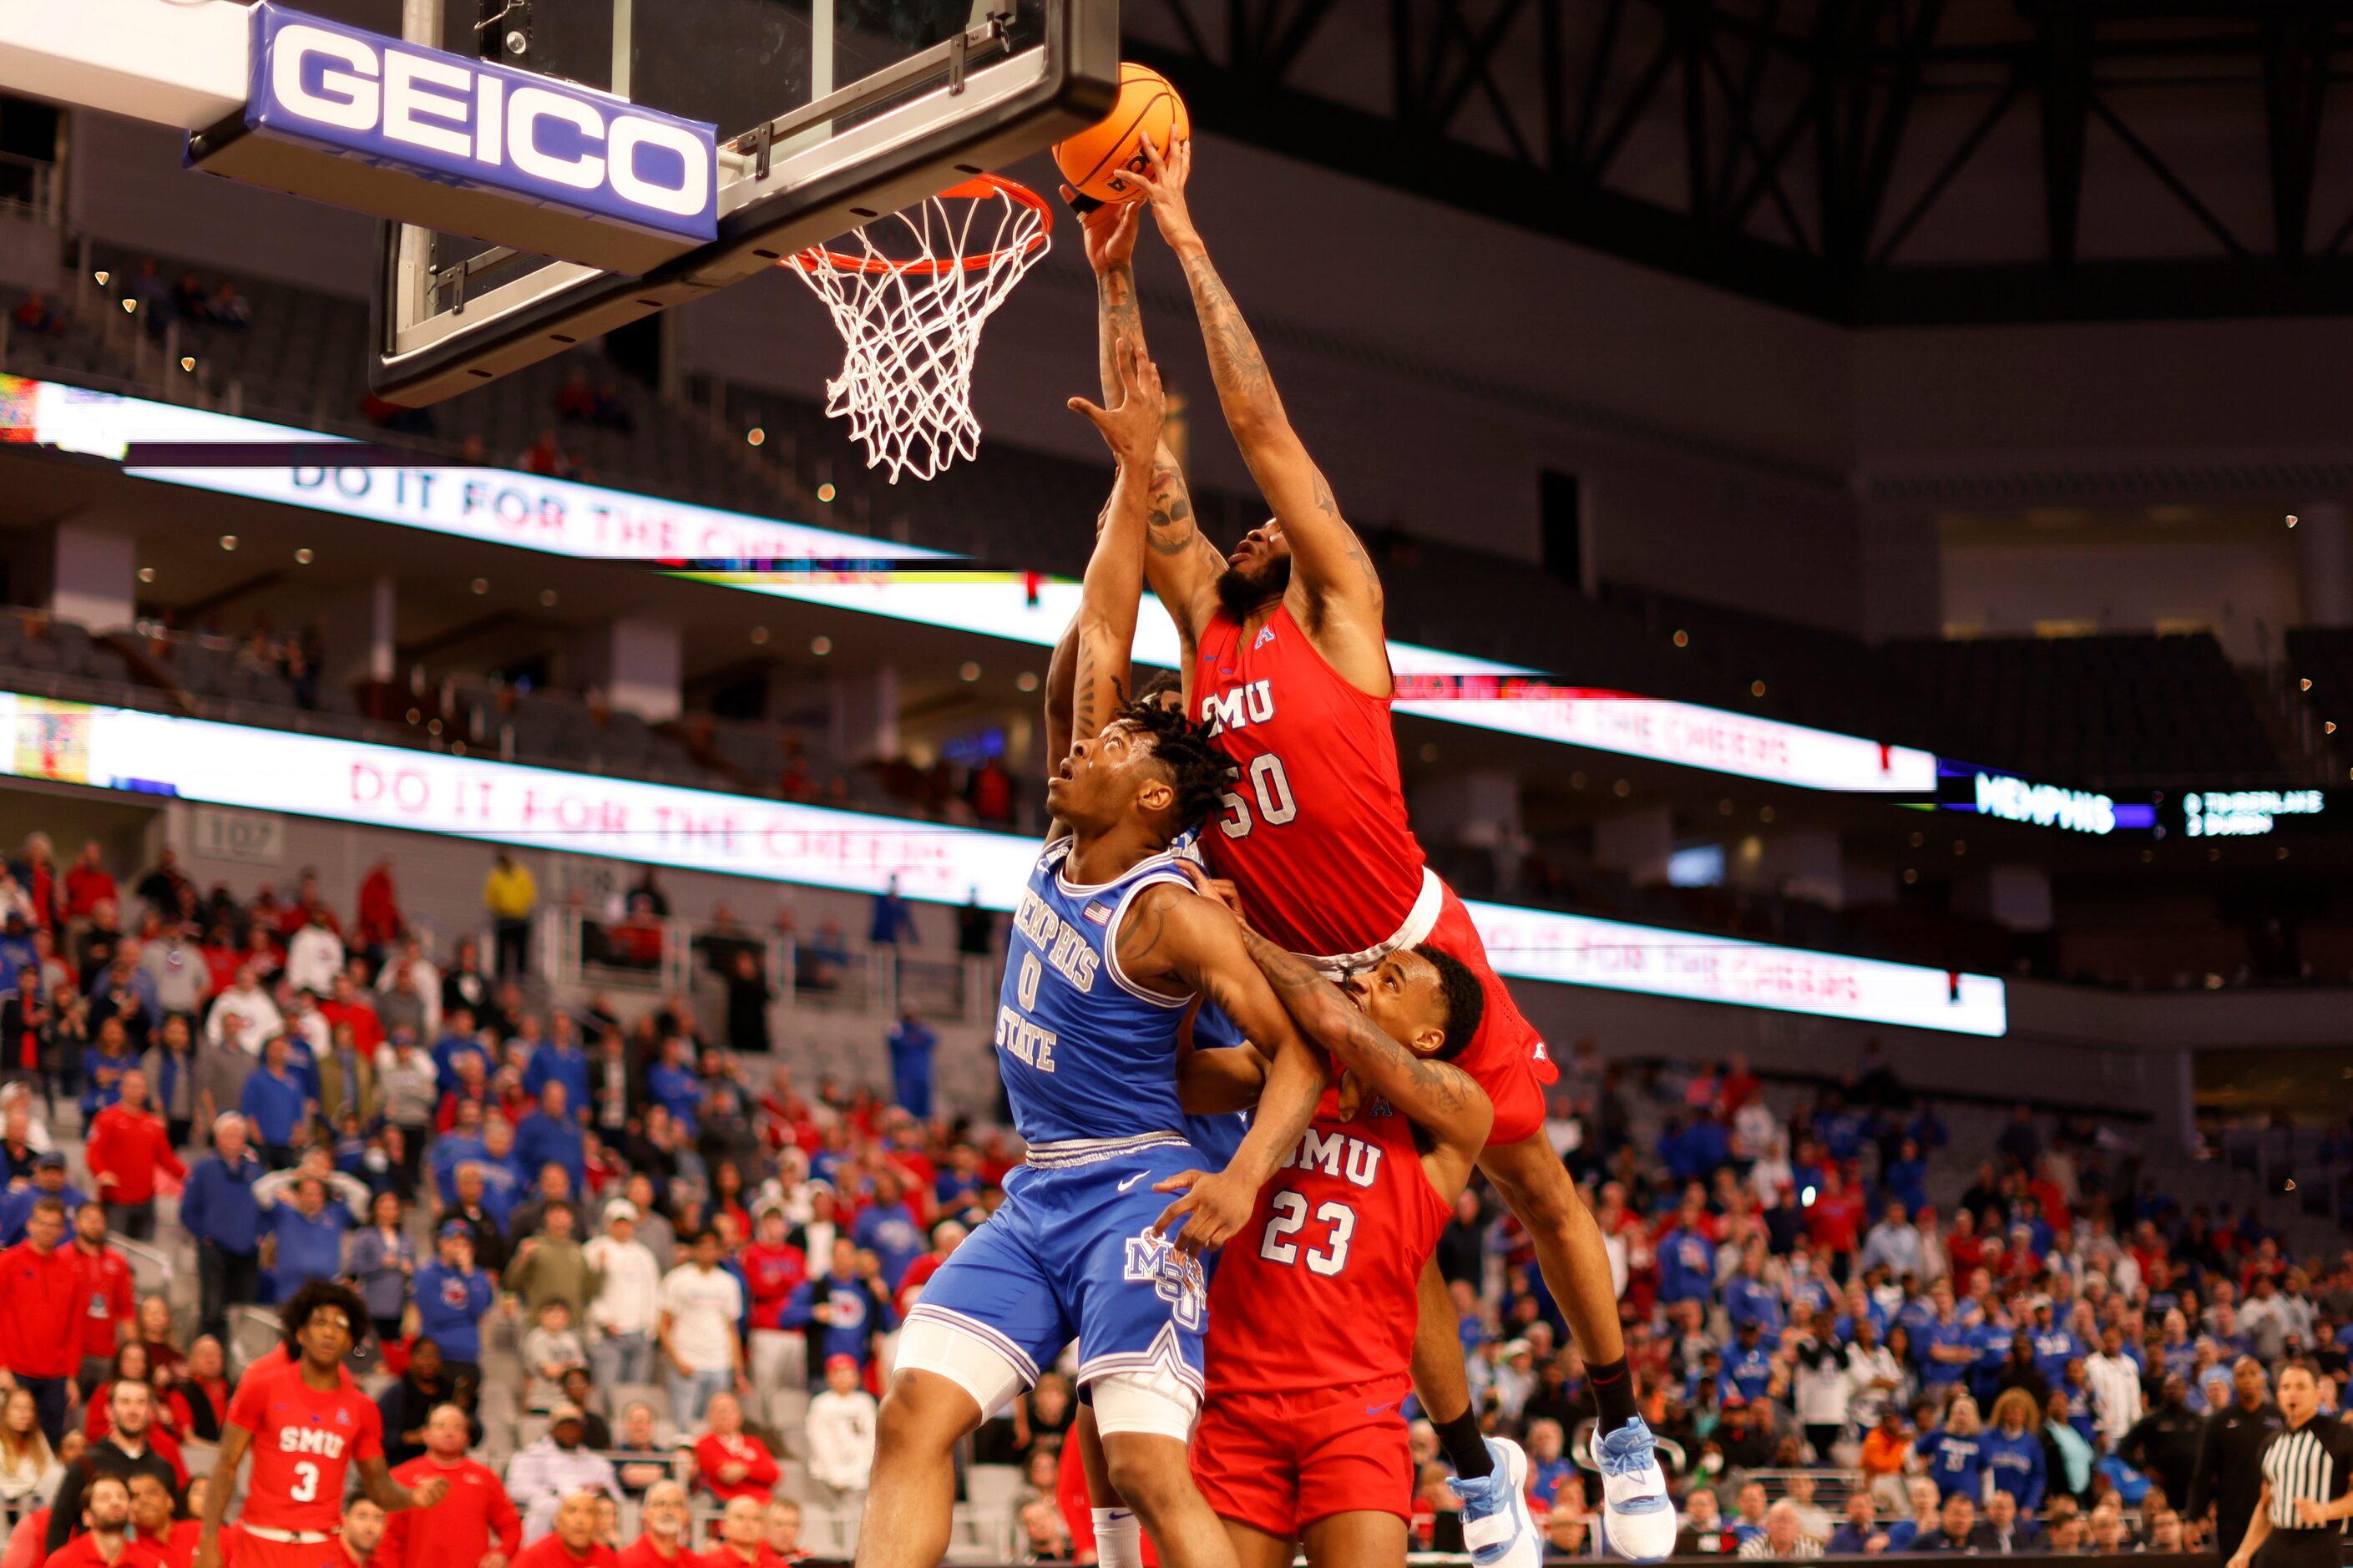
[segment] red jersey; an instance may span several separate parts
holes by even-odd
[[[444,1464],[427,1454],[393,1469],[393,1478],[413,1489],[438,1477],[451,1483],[447,1497],[433,1508],[403,1510],[390,1514],[373,1560],[377,1568],[469,1568],[493,1549],[512,1561],[521,1546],[521,1517],[497,1473],[477,1461],[462,1458],[455,1464]]]
[[[69,1377],[79,1369],[82,1338],[79,1326],[86,1306],[79,1252],[69,1241],[43,1255],[28,1240],[0,1254],[0,1364],[19,1374],[39,1378]]]
[[[59,1250],[70,1250],[78,1269],[83,1302],[80,1342],[82,1356],[111,1359],[120,1345],[119,1325],[134,1322],[135,1302],[132,1272],[125,1258],[103,1245],[96,1254],[86,1252],[76,1242]]]
[[[229,1408],[229,1422],[252,1433],[253,1471],[240,1524],[292,1531],[326,1533],[338,1531],[349,1468],[353,1461],[383,1458],[381,1414],[344,1373],[335,1390],[321,1392],[308,1387],[298,1365],[263,1374],[248,1374],[237,1390]]]
[[[1425,856],[1408,822],[1388,699],[1367,696],[1326,663],[1285,605],[1279,605],[1244,647],[1242,624],[1220,609],[1211,616],[1201,636],[1190,697],[1197,715],[1240,773],[1200,839],[1214,870],[1235,882],[1251,926],[1283,947],[1309,955],[1338,956],[1362,952],[1388,941],[1405,927],[1425,892]]]
[[[745,1433],[729,1438],[708,1433],[695,1443],[693,1450],[698,1485],[723,1502],[747,1497],[765,1501],[772,1492],[781,1470],[763,1441]],[[746,1472],[740,1479],[726,1482],[721,1479],[721,1468],[732,1463],[745,1465]]]
[[[681,1542],[678,1551],[666,1557],[657,1551],[651,1533],[640,1533],[638,1539],[617,1553],[617,1568],[700,1568],[701,1559]]]
[[[574,1554],[565,1544],[560,1536],[551,1533],[542,1537],[512,1559],[513,1568],[617,1568],[618,1558],[614,1549],[601,1544],[593,1544],[586,1554]]]
[[[1307,1133],[1261,1190],[1251,1219],[1226,1249],[1210,1290],[1205,1385],[1212,1402],[1224,1394],[1270,1394],[1362,1384],[1409,1379],[1418,1313],[1418,1280],[1450,1216],[1451,1205],[1432,1187],[1421,1165],[1409,1121],[1379,1098],[1368,1099],[1352,1121],[1339,1121],[1336,1090],[1327,1090]]]
[[[162,1558],[167,1568],[191,1568],[201,1531],[201,1522],[193,1519],[174,1521],[164,1537],[160,1539],[142,1535],[141,1542]]]
[[[107,1561],[100,1552],[93,1534],[86,1532],[74,1538],[46,1560],[45,1568],[110,1568]],[[122,1548],[111,1568],[163,1568],[164,1559],[156,1547],[129,1533]]]
[[[157,1171],[167,1172],[174,1179],[184,1181],[188,1173],[174,1149],[164,1121],[151,1110],[133,1111],[120,1104],[100,1110],[92,1120],[86,1146],[86,1156],[95,1182],[100,1174],[112,1174],[112,1183],[99,1183],[103,1202],[126,1205],[145,1204],[155,1196]]]

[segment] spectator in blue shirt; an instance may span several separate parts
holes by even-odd
[[[877,1263],[862,1261],[856,1246],[849,1237],[836,1237],[830,1267],[826,1274],[805,1280],[786,1301],[780,1314],[780,1327],[806,1331],[809,1339],[809,1363],[819,1367],[837,1353],[852,1356],[862,1369],[871,1361],[878,1339],[898,1324]]]
[[[2039,1420],[2040,1413],[2034,1396],[2022,1387],[2006,1390],[1994,1405],[1995,1425],[1980,1436],[1981,1448],[1993,1486],[2014,1496],[2020,1514],[2031,1517],[2038,1511],[2046,1486],[2046,1463]]]
[[[893,1072],[894,1100],[920,1121],[929,1121],[932,1112],[933,1090],[933,1057],[938,1043],[937,1034],[920,1022],[912,1010],[907,1010],[888,1035],[888,1045]]]
[[[95,1038],[81,1053],[82,1090],[79,1099],[85,1128],[98,1111],[118,1102],[121,1074],[139,1067],[121,1017],[115,1016],[95,1026]]]
[[[252,1189],[265,1169],[248,1148],[248,1130],[242,1115],[232,1110],[216,1117],[212,1129],[213,1154],[194,1163],[180,1204],[180,1220],[197,1244],[201,1302],[199,1332],[227,1339],[227,1304],[258,1300],[260,1212]]]
[[[445,1220],[438,1232],[436,1260],[418,1270],[414,1279],[413,1300],[417,1311],[419,1336],[437,1342],[452,1371],[472,1370],[480,1354],[480,1320],[492,1306],[496,1293],[490,1276],[475,1268],[474,1233],[462,1220]]]
[[[539,1100],[549,1081],[560,1082],[566,1091],[566,1104],[575,1119],[583,1121],[592,1106],[589,1058],[577,1038],[570,1016],[560,1012],[552,1018],[550,1037],[534,1048],[525,1068],[524,1086],[527,1092]]]
[[[1909,1211],[1904,1200],[1891,1196],[1885,1204],[1882,1221],[1868,1231],[1854,1267],[1864,1273],[1875,1267],[1886,1267],[1894,1278],[1924,1273],[1920,1234],[1909,1221]]]
[[[456,1063],[459,1057],[471,1055],[480,1061],[486,1078],[492,1064],[474,1034],[474,1017],[470,1009],[461,1006],[450,1010],[444,1018],[444,1031],[429,1052],[435,1066],[438,1089],[442,1094],[457,1093],[461,1086]]]
[[[979,1201],[983,1191],[977,1152],[970,1143],[957,1143],[951,1148],[946,1163],[938,1169],[934,1184],[934,1197],[940,1212],[952,1215]]]
[[[1719,1398],[1727,1398],[1735,1393],[1752,1403],[1766,1397],[1772,1381],[1772,1354],[1760,1341],[1759,1325],[1752,1321],[1739,1324],[1735,1344],[1725,1352],[1719,1384]]]
[[[1920,1337],[1923,1388],[1934,1390],[1961,1382],[1977,1358],[1978,1347],[1975,1326],[1960,1319],[1948,1290],[1940,1282],[1935,1292],[1936,1315]]]
[[[1527,1429],[1527,1454],[1529,1465],[1525,1489],[1532,1501],[1546,1510],[1552,1509],[1559,1499],[1561,1489],[1577,1472],[1577,1465],[1566,1454],[1566,1436],[1558,1422],[1541,1418],[1530,1423]]]
[[[0,1247],[13,1247],[24,1242],[32,1208],[41,1199],[54,1197],[62,1202],[69,1215],[76,1214],[91,1200],[67,1181],[64,1155],[53,1152],[35,1156],[29,1184],[0,1195]]]
[[[2073,1333],[2055,1321],[2052,1306],[2046,1302],[2036,1307],[2033,1314],[2034,1325],[2031,1332],[2035,1363],[2048,1387],[2056,1388],[2063,1384],[2066,1363],[2085,1352]]]
[[[1687,1195],[1676,1225],[1661,1237],[1657,1249],[1659,1278],[1658,1300],[1667,1306],[1688,1299],[1706,1303],[1712,1300],[1716,1248],[1699,1227],[1703,1215],[1698,1198]]]
[[[548,1078],[539,1091],[540,1109],[523,1120],[513,1134],[515,1162],[525,1171],[537,1171],[549,1164],[561,1165],[571,1178],[573,1192],[586,1191],[585,1146],[583,1129],[571,1112],[573,1103],[565,1082],[560,1078]]]
[[[286,1037],[279,1034],[264,1043],[262,1066],[247,1079],[239,1108],[259,1144],[263,1162],[273,1170],[288,1169],[294,1162],[294,1136],[308,1114],[311,1102],[290,1063],[290,1045]]]
[[[887,1172],[876,1177],[873,1201],[860,1210],[853,1226],[852,1237],[859,1248],[873,1251],[881,1259],[882,1277],[887,1289],[895,1291],[909,1265],[927,1248],[922,1225],[912,1205],[905,1202],[899,1180]]]
[[[876,946],[895,946],[902,942],[913,944],[920,941],[912,910],[899,893],[899,878],[894,874],[889,880],[885,890],[874,898],[870,926],[870,942]]]
[[[481,1153],[461,1161],[458,1168],[460,1173],[470,1169],[479,1174],[482,1184],[481,1205],[503,1227],[530,1184],[523,1168],[514,1157],[514,1134],[502,1116],[493,1114],[484,1121]]]
[[[1948,1406],[1943,1426],[1922,1435],[1915,1443],[1915,1450],[1924,1458],[1927,1472],[1946,1499],[1957,1494],[1974,1499],[1981,1493],[1985,1462],[1978,1406],[1968,1397],[1960,1395]]]
[[[1906,1135],[1900,1142],[1895,1157],[1885,1163],[1881,1173],[1881,1184],[1884,1196],[1903,1205],[1907,1213],[1915,1213],[1927,1205],[1926,1164],[1918,1140]]]
[[[1752,1240],[1749,1249],[1741,1260],[1740,1269],[1723,1288],[1723,1305],[1734,1327],[1757,1326],[1761,1331],[1777,1335],[1786,1321],[1779,1291],[1761,1278],[1764,1257],[1762,1246]]]
[[[297,1173],[291,1177],[291,1201],[282,1198],[284,1176],[277,1188],[267,1181],[256,1184],[255,1201],[269,1213],[267,1223],[274,1244],[270,1273],[276,1301],[286,1301],[306,1282],[337,1277],[342,1271],[343,1237],[354,1216],[339,1199],[331,1202],[328,1178],[310,1173]]]
[[[661,1058],[648,1070],[647,1088],[649,1098],[666,1110],[688,1137],[693,1137],[702,1090],[702,1079],[687,1058],[686,1041],[674,1037],[663,1042]]]

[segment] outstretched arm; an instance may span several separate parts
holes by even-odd
[[[1156,1191],[1189,1189],[1166,1210],[1155,1228],[1164,1232],[1180,1217],[1186,1222],[1177,1245],[1189,1253],[1222,1246],[1249,1218],[1259,1189],[1303,1135],[1328,1080],[1326,1063],[1299,1030],[1248,954],[1240,921],[1221,905],[1182,888],[1161,883],[1138,895],[1122,921],[1115,948],[1122,973],[1138,984],[1155,980],[1189,987],[1223,1010],[1245,1038],[1269,1056],[1270,1063],[1250,1131],[1231,1162],[1219,1173],[1187,1172],[1157,1184]]]
[[[1149,552],[1144,563],[1146,579],[1174,621],[1188,667],[1201,630],[1215,605],[1215,585],[1225,566],[1224,557],[1198,530],[1183,473],[1175,455],[1163,440],[1154,453],[1146,514]],[[1144,205],[1136,202],[1092,209],[1082,220],[1086,254],[1098,279],[1099,363],[1105,398],[1114,396],[1118,384],[1115,346],[1122,339],[1140,346],[1145,342],[1132,259]],[[1064,186],[1066,199],[1075,194]]]
[[[1093,423],[1119,462],[1113,490],[1099,521],[1097,538],[1083,580],[1082,603],[1066,641],[1075,633],[1072,655],[1067,662],[1070,685],[1070,731],[1063,745],[1092,740],[1127,700],[1131,653],[1142,588],[1144,510],[1153,450],[1157,447],[1166,402],[1158,373],[1138,344],[1114,347],[1120,381],[1115,400],[1107,409],[1073,397],[1068,405]],[[1050,694],[1056,673],[1050,664]]]
[[[1193,157],[1191,142],[1179,142],[1165,158],[1145,141],[1151,174],[1140,181],[1153,205],[1162,234],[1184,269],[1197,309],[1221,408],[1242,455],[1290,544],[1296,574],[1307,593],[1313,615],[1373,637],[1377,653],[1384,598],[1378,577],[1360,542],[1342,517],[1327,483],[1289,421],[1262,354],[1235,300],[1219,278],[1189,216],[1185,192]]]
[[[1384,1031],[1307,963],[1242,926],[1241,936],[1247,951],[1288,1012],[1314,1043],[1332,1052],[1373,1093],[1380,1095],[1462,1163],[1464,1178],[1486,1143],[1493,1121],[1493,1107],[1486,1094],[1466,1072],[1446,1062],[1419,1057]]]

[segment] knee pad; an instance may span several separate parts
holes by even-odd
[[[1164,1436],[1181,1443],[1187,1442],[1200,1409],[1200,1393],[1165,1367],[1155,1366],[1147,1370],[1105,1372],[1087,1384],[1099,1430],[1105,1435],[1136,1434]]]
[[[892,1371],[918,1371],[944,1378],[964,1390],[977,1405],[984,1421],[993,1416],[1035,1380],[1032,1374],[1021,1368],[990,1341],[940,1316],[929,1312],[911,1317],[898,1334]]]

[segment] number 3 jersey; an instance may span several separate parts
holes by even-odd
[[[1213,869],[1236,883],[1250,925],[1268,939],[1298,953],[1335,957],[1365,952],[1404,928],[1425,891],[1425,856],[1408,822],[1388,700],[1363,693],[1324,661],[1285,605],[1280,605],[1254,634],[1221,609],[1203,629],[1190,691],[1196,718],[1214,731],[1214,743],[1239,770],[1223,804],[1200,837]]]
[[[1136,984],[1119,970],[1117,938],[1138,894],[1158,883],[1172,883],[1196,897],[1174,850],[1146,858],[1110,882],[1081,885],[1065,877],[1072,841],[1067,837],[1045,847],[1014,913],[996,1028],[996,1047],[1018,1132],[1028,1145],[1119,1139],[1179,1131],[1186,1126],[1176,1083],[1177,1037],[1190,996],[1161,996]]]
[[[355,1460],[384,1458],[381,1412],[347,1375],[334,1391],[314,1391],[304,1383],[299,1365],[288,1364],[259,1375],[248,1374],[238,1385],[227,1411],[228,1421],[251,1432],[252,1475],[240,1525],[296,1532],[326,1533],[339,1530],[350,1465]]]
[[[1263,1394],[1339,1387],[1409,1378],[1417,1319],[1419,1279],[1450,1216],[1451,1205],[1433,1188],[1422,1165],[1409,1121],[1379,1098],[1367,1098],[1353,1121],[1340,1121],[1336,1090],[1327,1090],[1303,1140],[1261,1190],[1250,1222],[1224,1247],[1210,1289],[1206,1355],[1208,1395]]]

